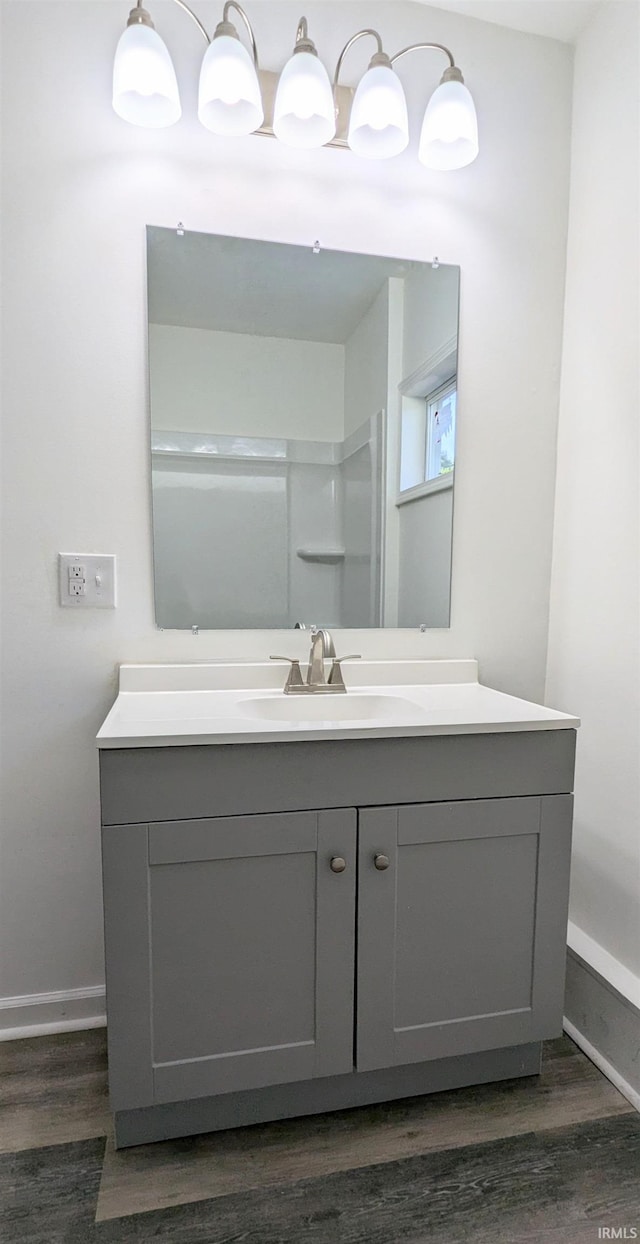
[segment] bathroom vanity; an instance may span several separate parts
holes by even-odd
[[[283,669],[264,663],[120,667],[120,694],[98,737],[101,781],[110,1092],[118,1146],[339,1108],[539,1072],[542,1040],[561,1033],[576,719],[480,686],[475,661],[370,661],[344,665],[347,695],[293,698],[282,695]]]

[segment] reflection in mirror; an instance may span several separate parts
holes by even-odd
[[[147,231],[152,474],[156,622],[162,628],[281,628],[313,624],[336,628],[448,626],[457,406],[458,268],[150,227]]]

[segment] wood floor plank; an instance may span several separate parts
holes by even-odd
[[[8,1244],[241,1244],[480,1244],[596,1244],[599,1226],[640,1230],[640,1118],[585,1056],[566,1038],[546,1047],[543,1075],[331,1115],[287,1121],[107,1154],[101,1185],[101,1220],[93,1224],[105,1139],[89,1139],[45,1147],[42,1137],[79,1127],[106,1129],[104,1033],[98,1031],[6,1044],[0,1050],[0,1107],[16,1124],[3,1142],[18,1140],[24,1149],[0,1156],[0,1238]]]
[[[89,1244],[94,1235],[93,1217],[105,1142],[103,1138],[0,1155],[0,1238],[4,1244]]]
[[[438,1152],[306,1180],[287,1187],[243,1193],[97,1224],[93,1244],[232,1244],[400,1244],[514,1244],[526,1241],[548,1244],[556,1237],[574,1244],[596,1244],[598,1226],[640,1227],[638,1172],[640,1165],[640,1118],[633,1112],[581,1124]]]
[[[104,1028],[0,1043],[0,1152],[10,1152],[104,1136],[111,1130],[107,1092],[106,1035]]]
[[[530,1132],[587,1122],[598,1118],[634,1112],[630,1105],[567,1037],[546,1046],[542,1076],[480,1086],[366,1108],[274,1123],[117,1151],[108,1142],[97,1207],[97,1222],[251,1190],[282,1187],[315,1176],[325,1175]]]
[[[505,1238],[504,1233],[482,1237],[481,1244],[513,1244],[598,1244],[598,1226],[586,1221],[581,1221],[551,1229],[547,1224],[540,1225],[531,1231],[526,1227],[526,1234],[521,1234],[516,1224],[510,1224],[508,1229],[512,1234]],[[403,1238],[401,1244],[429,1244],[430,1237],[426,1237],[422,1232],[411,1240]],[[476,1236],[464,1234],[460,1237],[460,1241],[452,1240],[447,1244],[459,1244],[461,1240],[466,1244],[475,1244]]]

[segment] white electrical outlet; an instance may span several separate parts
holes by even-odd
[[[63,607],[80,608],[114,608],[116,604],[116,560],[114,555],[62,554],[58,555],[60,603]]]

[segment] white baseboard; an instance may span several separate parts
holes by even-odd
[[[64,991],[0,998],[0,1041],[4,1041],[36,1036],[101,1027],[106,1024],[106,1003],[104,986],[99,985]]]
[[[587,1056],[612,1083],[625,1098],[640,1112],[640,1095],[620,1074],[612,1065],[565,1016],[563,1023],[563,1027],[568,1036],[580,1047]]]
[[[568,921],[567,944],[572,951],[588,964],[619,993],[640,1010],[640,978],[607,951],[574,922]]]

